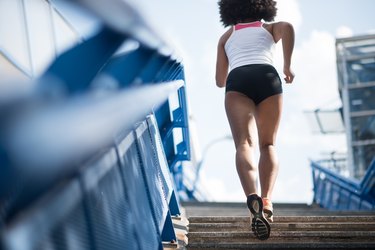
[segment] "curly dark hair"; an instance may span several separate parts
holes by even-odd
[[[218,2],[221,22],[223,23],[224,27],[230,26],[244,21],[250,19],[256,20],[273,21],[276,15],[277,11],[276,5],[276,1],[272,0],[219,0]]]

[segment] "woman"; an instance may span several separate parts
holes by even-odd
[[[221,0],[218,2],[222,24],[226,27],[231,26],[221,37],[218,44],[216,68],[216,79],[217,87],[226,87],[225,102],[225,109],[233,137],[236,150],[236,168],[244,191],[247,198],[247,204],[251,213],[252,230],[257,238],[264,240],[270,236],[270,224],[273,220],[272,193],[278,170],[278,162],[275,150],[275,144],[282,108],[282,89],[280,77],[273,66],[273,51],[276,43],[282,39],[284,65],[285,83],[293,83],[294,75],[291,69],[291,60],[294,44],[294,30],[292,25],[287,22],[264,23],[262,20],[269,22],[273,21],[277,11],[276,2],[272,0]],[[254,160],[254,152],[256,139],[259,144],[260,157],[257,166]],[[257,193],[257,178],[259,168],[260,197]]]

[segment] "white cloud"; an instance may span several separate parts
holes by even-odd
[[[367,30],[365,33],[365,34],[369,34],[374,35],[375,33],[375,29],[369,29],[371,30]]]
[[[301,46],[296,48],[293,57],[293,67],[296,74],[295,82],[290,90],[293,95],[291,104],[296,105],[305,109],[313,109],[336,102],[339,100],[336,64],[335,43],[335,39],[329,32],[319,31],[314,30],[311,34],[308,40],[302,42]]]
[[[341,26],[336,29],[336,37],[338,38],[342,38],[349,37],[353,36],[353,32],[352,29],[346,26]]]
[[[230,202],[234,202],[243,201],[245,200],[245,196],[243,192],[240,188],[236,190],[229,190],[228,188],[228,184],[222,179],[216,178],[212,178],[207,176],[205,179],[205,184],[206,182],[207,187],[209,187],[209,192],[213,200],[217,202],[223,201]]]
[[[295,0],[278,0],[277,3],[278,13],[276,18],[276,21],[287,21],[293,24],[294,28],[295,28],[297,32],[302,23],[302,17],[301,12],[299,8],[298,2]]]
[[[274,202],[286,202],[292,203],[294,202],[311,204],[313,196],[311,181],[311,177],[303,172],[299,174],[285,176],[285,178],[278,178],[275,184],[273,195]],[[283,177],[282,175],[278,177]]]

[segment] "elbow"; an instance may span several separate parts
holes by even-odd
[[[216,82],[216,86],[220,88],[226,87],[225,86],[225,84],[218,82]]]
[[[216,86],[220,88],[226,87],[225,86],[225,81],[224,80],[217,77],[216,78]]]
[[[222,74],[221,71],[217,71],[215,75],[216,85],[217,87],[222,88],[226,86],[226,81],[227,77],[226,74]]]

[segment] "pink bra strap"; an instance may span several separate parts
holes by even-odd
[[[244,28],[253,27],[260,27],[264,24],[260,21],[255,21],[257,22],[245,23],[240,23],[235,25],[235,30],[239,30]]]

